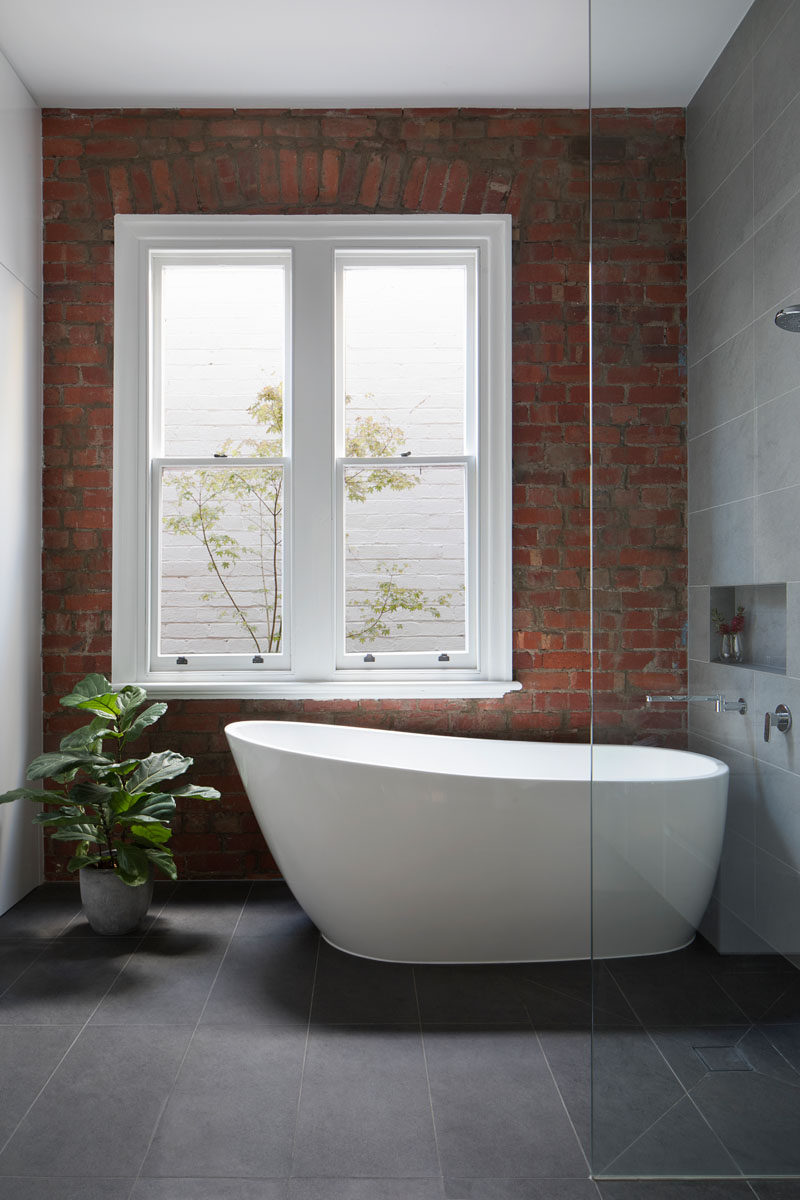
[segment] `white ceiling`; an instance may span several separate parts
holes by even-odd
[[[70,107],[353,107],[400,106],[585,107],[588,102],[588,0],[262,0],[33,0],[0,0],[0,47],[39,104]],[[592,54],[593,100],[596,105],[683,106],[689,101],[752,0],[592,0]]]

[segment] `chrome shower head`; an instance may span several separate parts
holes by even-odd
[[[780,329],[792,332],[800,332],[800,305],[793,305],[779,311],[775,317],[775,323]]]

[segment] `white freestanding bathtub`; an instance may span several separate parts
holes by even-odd
[[[726,813],[728,768],[717,760],[694,753],[645,747],[589,746],[460,738],[310,723],[255,721],[231,724],[225,730],[257,820],[289,887],[328,942],[345,951],[370,958],[404,962],[477,963],[574,959],[664,953],[690,942],[710,897],[718,865]]]

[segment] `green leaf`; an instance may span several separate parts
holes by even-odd
[[[116,721],[119,714],[119,704],[116,692],[107,692],[106,694],[81,701],[73,706],[79,709],[95,713],[98,717]]]
[[[134,718],[137,710],[147,699],[146,691],[135,685],[126,685],[117,694],[117,704],[120,717],[120,729],[124,731]]]
[[[148,860],[145,852],[142,848],[115,841],[114,846],[117,862],[117,870],[122,881],[130,886],[135,886],[145,882],[149,876]]]
[[[60,743],[60,751],[65,752],[73,750],[93,752],[104,736],[115,736],[114,731],[109,729],[105,720],[101,718],[95,718],[90,724],[73,731],[65,736]]]
[[[72,871],[77,871],[83,868],[97,863],[103,860],[101,855],[88,855],[83,853],[79,853],[70,858],[67,864],[67,870]]]
[[[48,812],[43,812],[35,815],[33,821],[35,824],[57,828],[73,825],[80,823],[84,815],[78,808],[71,812],[66,812],[63,810],[58,813]]]
[[[177,870],[172,853],[167,847],[155,848],[148,847],[144,851],[147,859],[162,870],[167,876],[173,880],[177,878]]]
[[[118,789],[111,794],[108,802],[112,812],[118,816],[126,812],[137,804],[142,799],[142,795],[136,793],[132,794],[123,789]]]
[[[166,703],[158,702],[150,706],[146,709],[126,728],[125,735],[125,741],[132,741],[139,737],[145,728],[153,724],[166,712],[168,707]],[[125,728],[124,721],[121,726]]]
[[[168,793],[148,794],[125,814],[128,817],[135,817],[140,818],[145,816],[149,818],[168,822],[172,817],[176,809],[175,799]]]
[[[0,804],[6,803],[10,803],[18,799],[24,798],[39,803],[54,803],[58,801],[59,797],[57,793],[24,788],[17,788],[0,795]]]
[[[76,707],[86,700],[109,694],[112,691],[110,681],[100,674],[94,673],[88,675],[76,685],[72,693],[60,699],[61,705],[67,707]]]
[[[87,823],[61,825],[51,836],[54,841],[78,841],[99,844],[104,840],[95,824]]]
[[[143,791],[164,780],[172,778],[183,773],[192,765],[193,759],[184,757],[172,751],[165,751],[152,754],[143,759],[139,767],[130,778],[129,787],[135,791]]]
[[[69,796],[71,802],[82,806],[89,805],[96,807],[103,805],[109,805],[113,794],[113,789],[103,785],[88,781],[82,781],[74,786],[71,790]]]
[[[137,758],[133,758],[117,762],[107,760],[100,766],[94,768],[94,772],[99,779],[111,774],[122,776],[128,775],[139,766],[142,760]]]
[[[172,830],[159,822],[153,822],[145,824],[132,824],[130,828],[133,835],[138,838],[158,846],[162,845],[172,837]]]
[[[221,798],[220,792],[214,788],[195,785],[185,785],[185,786],[173,792],[173,796],[182,798],[189,797],[211,800],[217,800]]]
[[[108,761],[96,755],[77,751],[67,753],[59,752],[45,753],[34,758],[27,771],[27,779],[34,780],[49,777],[57,777],[72,770],[82,767],[86,769],[93,768],[96,764]]]

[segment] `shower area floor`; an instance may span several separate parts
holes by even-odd
[[[0,1200],[509,1200],[746,1200],[799,1200],[800,1184],[777,1182],[591,1182],[589,1176],[591,968],[583,963],[474,967],[405,966],[357,960],[327,946],[282,883],[199,883],[159,884],[146,927],[138,937],[104,938],[90,933],[73,884],[43,884],[0,919]],[[680,1145],[685,1173],[746,1174],[769,1160],[775,1172],[800,1169],[800,992],[797,973],[780,959],[720,957],[702,941],[677,955],[597,964],[594,1093],[596,1162],[607,1174],[656,1174],[676,1167],[668,1157]]]

